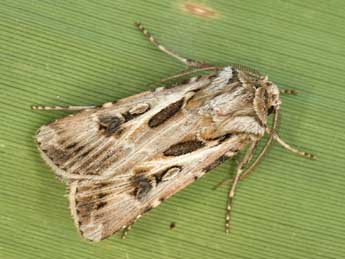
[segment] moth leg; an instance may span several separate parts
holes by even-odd
[[[230,218],[232,206],[232,200],[235,194],[236,186],[237,184],[244,176],[249,174],[252,170],[260,161],[263,155],[266,153],[272,142],[276,131],[278,127],[279,117],[279,106],[274,109],[273,114],[274,114],[272,122],[272,128],[269,132],[269,137],[264,147],[258,156],[252,164],[243,173],[243,166],[251,159],[257,143],[257,141],[252,142],[247,151],[243,159],[239,163],[237,168],[237,172],[234,178],[232,186],[228,196],[226,211],[225,232],[229,234],[230,226]]]
[[[293,147],[292,147],[280,138],[278,134],[274,133],[273,136],[274,140],[275,140],[282,146],[287,150],[300,156],[302,156],[306,158],[313,159],[315,158],[315,155],[297,149]],[[267,130],[268,132],[270,131],[268,130]]]
[[[142,215],[138,215],[136,219],[129,225],[124,228],[122,234],[121,239],[126,239],[128,235],[129,232],[132,228],[135,223]]]
[[[271,134],[266,143],[256,158],[254,162],[251,163],[241,175],[240,178],[240,180],[242,180],[249,175],[260,162],[264,155],[266,154],[270,147],[274,138],[273,134],[271,137]]]
[[[214,190],[224,185],[230,183],[228,182],[232,182],[233,179],[225,179],[220,182],[213,188]],[[257,141],[253,143],[253,149],[250,155],[246,164],[248,164],[252,159],[256,149],[258,141]],[[242,179],[242,178],[243,177],[239,178]]]
[[[252,157],[255,150],[256,144],[257,146],[257,141],[255,141],[250,144],[243,159],[238,163],[237,170],[235,177],[233,179],[231,188],[229,192],[228,197],[226,208],[225,227],[225,232],[229,234],[230,228],[231,213],[232,207],[232,202],[235,195],[236,188],[239,181],[242,173],[243,173],[243,166],[247,163],[249,162]]]
[[[88,109],[96,108],[96,106],[48,106],[38,105],[34,105],[30,107],[32,108],[30,109],[35,110],[44,110],[57,111],[61,110],[62,111],[78,111]]]
[[[203,62],[197,61],[183,57],[170,50],[166,48],[162,45],[152,36],[150,32],[147,31],[141,23],[137,22],[136,21],[135,25],[153,45],[161,51],[174,58],[178,60],[186,65],[190,67],[204,67],[209,66],[207,63]]]
[[[121,236],[121,239],[126,239],[130,230],[131,230],[133,225],[135,224],[133,222],[132,224],[124,228]]]
[[[295,95],[297,94],[297,91],[294,89],[281,89],[279,90],[280,94]]]
[[[269,136],[264,146],[257,157],[256,158],[250,165],[250,166],[246,168],[246,169],[242,174],[240,178],[241,180],[248,176],[253,170],[260,162],[263,157],[267,152],[271,146],[274,138],[275,133],[278,128],[279,124],[278,125],[279,119],[279,107],[276,107],[274,111],[273,112],[274,115],[272,121],[272,129],[268,129],[268,128],[265,129]]]

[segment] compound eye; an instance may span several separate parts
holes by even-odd
[[[277,106],[281,104],[281,102],[279,98],[279,95],[272,95],[272,105]]]

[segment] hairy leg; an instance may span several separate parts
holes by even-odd
[[[226,207],[225,226],[225,232],[229,234],[230,228],[231,212],[233,199],[235,195],[237,185],[240,179],[240,177],[243,171],[243,166],[250,161],[251,158],[254,152],[257,142],[255,141],[256,142],[252,142],[248,148],[244,157],[239,163],[237,167],[237,171],[235,176],[232,182],[232,185],[230,190],[228,194],[228,198]]]

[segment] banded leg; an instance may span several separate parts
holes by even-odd
[[[171,50],[170,50],[166,48],[157,41],[144,27],[141,23],[137,22],[136,21],[135,25],[153,45],[161,51],[174,58],[178,60],[186,65],[190,67],[207,67],[209,66],[207,63],[203,62],[197,61],[183,57],[182,57]]]
[[[239,163],[237,167],[237,171],[235,176],[232,182],[232,185],[228,195],[228,198],[226,207],[225,228],[225,232],[229,234],[230,228],[231,213],[232,207],[232,202],[235,195],[237,185],[240,179],[240,177],[243,171],[243,166],[249,162],[253,155],[257,142],[255,141],[256,142],[252,142],[248,148],[244,157]]]
[[[248,168],[243,172],[240,178],[241,180],[248,176],[253,170],[260,162],[263,157],[267,152],[271,146],[275,135],[279,125],[279,107],[276,107],[274,111],[273,110],[272,128],[268,133],[269,133],[269,136],[264,146],[257,157],[254,162],[252,162]],[[269,128],[266,128],[266,132],[267,130]]]
[[[212,188],[215,190],[220,187],[226,184],[228,184],[232,182],[233,182],[234,179],[224,179],[215,186]],[[257,141],[253,143],[254,147],[253,145],[253,150],[249,158],[248,159],[247,164],[251,161],[256,149],[258,141]]]
[[[133,225],[134,225],[134,223],[124,228],[121,236],[121,239],[126,239],[130,230],[131,230]]]
[[[241,180],[248,176],[259,163],[264,155],[266,154],[268,150],[271,145],[273,140],[277,141],[277,142],[287,150],[296,154],[302,156],[306,158],[313,159],[315,158],[315,155],[302,151],[292,147],[282,140],[276,132],[275,132],[277,128],[277,123],[274,121],[278,121],[278,113],[274,114],[277,118],[277,119],[274,119],[272,129],[266,128],[266,132],[270,135],[265,145],[259,154],[254,162],[245,170],[241,176]]]
[[[277,133],[273,133],[273,139],[275,140],[288,151],[289,151],[303,157],[311,159],[315,159],[315,155],[310,153],[305,152],[297,149],[291,146],[281,139]],[[270,130],[270,129],[266,129],[266,130],[269,134]]]
[[[260,153],[259,157],[255,160],[247,170],[243,172],[243,166],[252,158],[257,142],[252,142],[247,151],[244,157],[240,163],[238,165],[236,174],[234,178],[232,186],[228,196],[227,206],[226,209],[225,232],[229,234],[230,228],[230,224],[232,204],[232,201],[235,194],[237,183],[242,179],[242,175],[245,173],[249,173],[261,159],[263,154],[267,151],[268,147],[271,145],[275,131],[278,127],[279,115],[279,107],[278,108],[277,106],[273,112],[274,116],[273,118],[272,129],[270,133],[269,138],[264,148]]]
[[[39,105],[38,105],[31,106],[31,109],[34,110],[42,110],[59,111],[80,111],[82,110],[96,108],[96,106],[47,106]]]
[[[133,226],[139,218],[141,218],[142,215],[138,215],[134,221],[127,226],[124,227],[121,237],[121,239],[126,239],[130,230],[131,230]]]
[[[142,215],[138,215],[134,221],[129,225],[125,227],[124,227],[121,237],[121,239],[126,239],[130,230],[131,230],[133,226],[136,222]]]

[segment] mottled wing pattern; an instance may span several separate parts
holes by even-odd
[[[66,180],[70,188],[70,199],[71,211],[80,232],[87,239],[97,241],[107,237],[124,227],[132,223],[141,215],[189,184],[220,163],[237,152],[247,143],[263,134],[263,129],[255,115],[253,104],[255,89],[251,86],[246,86],[238,71],[227,67],[216,76],[203,76],[191,79],[189,83],[168,89],[161,88],[123,99],[115,103],[108,103],[97,109],[87,110],[59,120],[40,128],[36,139],[43,157],[52,167],[57,175]]]
[[[170,89],[157,88],[154,92],[148,91],[111,103],[107,103],[96,109],[85,110],[58,120],[42,127],[37,131],[36,141],[44,159],[54,170],[58,177],[64,180],[85,179],[106,179],[120,171],[126,171],[130,166],[129,158],[135,155],[138,160],[138,150],[147,146],[147,140],[155,136],[158,130],[155,126],[172,116],[179,111],[183,104],[185,96],[209,84],[209,77],[203,77],[191,84],[183,85]],[[114,171],[112,165],[119,169]],[[151,127],[152,131],[144,130]]]
[[[175,193],[191,183],[216,166],[221,163],[227,158],[233,156],[241,146],[241,141],[244,141],[244,136],[236,135],[218,145],[215,140],[211,147],[205,147],[184,155],[153,159],[136,164],[133,168],[132,174],[128,172],[126,176],[115,176],[108,180],[99,181],[81,180],[74,181],[70,186],[70,202],[72,214],[74,215],[75,223],[84,237],[89,240],[96,241],[103,239],[111,235],[115,232],[131,224],[146,212],[155,207]]]

